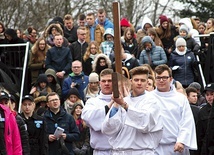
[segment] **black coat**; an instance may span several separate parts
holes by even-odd
[[[16,121],[18,125],[19,130],[22,144],[23,154],[24,155],[30,155],[30,150],[29,139],[27,130],[26,125],[26,124],[23,119],[20,115],[16,115]]]
[[[55,120],[53,116],[53,113],[49,110],[46,111],[44,115],[44,119],[46,120],[47,124],[47,129],[48,137],[50,134],[54,134],[56,127],[60,127],[64,129],[64,133],[66,134],[65,145],[69,151],[70,153],[70,155],[74,155],[74,153],[72,147],[72,142],[78,140],[79,138],[79,134],[80,134],[75,122],[74,117],[69,114],[62,108],[60,110],[58,119]],[[61,150],[60,141],[58,140],[56,140],[52,142],[49,141],[49,155],[62,155]]]
[[[206,143],[207,147],[207,155],[214,155],[214,104],[213,102],[212,107],[210,112],[210,116],[208,120],[207,133]]]
[[[47,155],[48,145],[48,139],[46,131],[46,124],[44,120],[41,116],[38,116],[35,112],[30,118],[26,119],[23,113],[21,115],[25,122],[27,126],[27,130],[29,135],[30,153],[30,155]]]
[[[74,42],[69,46],[73,60],[73,61],[78,60],[82,62],[83,61],[82,59],[85,53],[88,46],[88,43],[86,42],[81,45],[79,42],[80,41],[76,41]]]
[[[202,154],[199,155],[208,155],[206,151],[206,138],[207,128],[208,120],[211,109],[211,106],[208,102],[205,106],[200,109],[198,117],[197,130],[197,138],[198,148],[198,152]]]

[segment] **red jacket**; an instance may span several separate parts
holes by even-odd
[[[8,107],[3,106],[5,105],[0,104],[0,108],[4,110],[5,118],[5,131],[4,135],[5,139],[5,143],[7,152],[8,155],[22,155],[22,148],[20,136],[19,130],[17,125],[16,120],[13,114]]]

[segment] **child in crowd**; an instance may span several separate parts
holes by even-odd
[[[75,153],[75,155],[89,155],[90,146],[89,141],[90,141],[89,134],[89,129],[86,125],[86,124],[82,119],[81,117],[83,106],[81,103],[75,103],[73,107],[72,113],[71,113],[73,116],[76,122],[76,124],[80,132],[80,139],[79,141],[75,141],[73,144],[73,149]]]
[[[49,93],[53,91],[52,90],[48,85],[48,83],[47,76],[44,74],[40,74],[38,78],[37,77],[37,81],[35,85],[36,86],[33,86],[30,92],[31,96],[32,94],[34,98],[41,96],[45,96]]]
[[[60,84],[59,84],[56,76],[56,72],[52,69],[47,69],[45,72],[45,73],[47,76],[48,86],[53,90],[51,91],[56,92],[60,97],[61,95],[61,88]]]
[[[77,88],[74,87],[70,89],[68,93],[67,97],[64,103],[64,107],[67,113],[71,114],[71,113],[73,109],[73,107],[75,103],[79,103],[83,106],[84,105],[82,100],[81,99],[80,95],[77,89]]]

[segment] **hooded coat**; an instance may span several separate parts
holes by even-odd
[[[109,56],[114,46],[114,42],[112,41],[108,41],[106,37],[107,35],[111,35],[114,39],[114,29],[110,28],[106,29],[106,30],[104,34],[104,36],[103,36],[105,41],[101,43],[100,48],[102,52],[108,56]]]
[[[56,72],[52,69],[47,69],[45,72],[45,73],[48,77],[49,75],[53,77],[53,81],[50,83],[48,83],[48,86],[53,90],[51,91],[56,92],[60,97],[61,95],[61,88],[60,84],[59,84],[56,76]]]
[[[92,70],[98,74],[100,74],[101,70],[107,68],[111,68],[111,60],[108,58],[109,57],[104,54],[98,54],[94,60],[94,62],[92,66]],[[103,67],[100,68],[99,62],[101,58],[106,60],[106,65],[107,66]]]
[[[151,37],[147,36],[145,36],[142,41],[143,46],[146,42],[151,43],[152,47],[151,49],[147,51],[146,49],[145,49],[141,52],[139,62],[141,65],[144,64],[148,64],[153,68],[154,68],[159,65],[162,64],[166,64],[167,62],[167,58],[165,53],[162,47],[158,46],[157,47]],[[149,57],[148,57],[149,55],[151,59],[151,64],[149,61]]]

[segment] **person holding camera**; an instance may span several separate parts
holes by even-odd
[[[67,96],[70,89],[76,87],[78,91],[82,100],[84,101],[84,90],[88,84],[89,83],[88,76],[85,75],[82,70],[82,63],[78,60],[76,60],[72,62],[72,68],[71,66],[72,72],[65,80],[64,80],[62,88],[62,94],[64,98]]]

